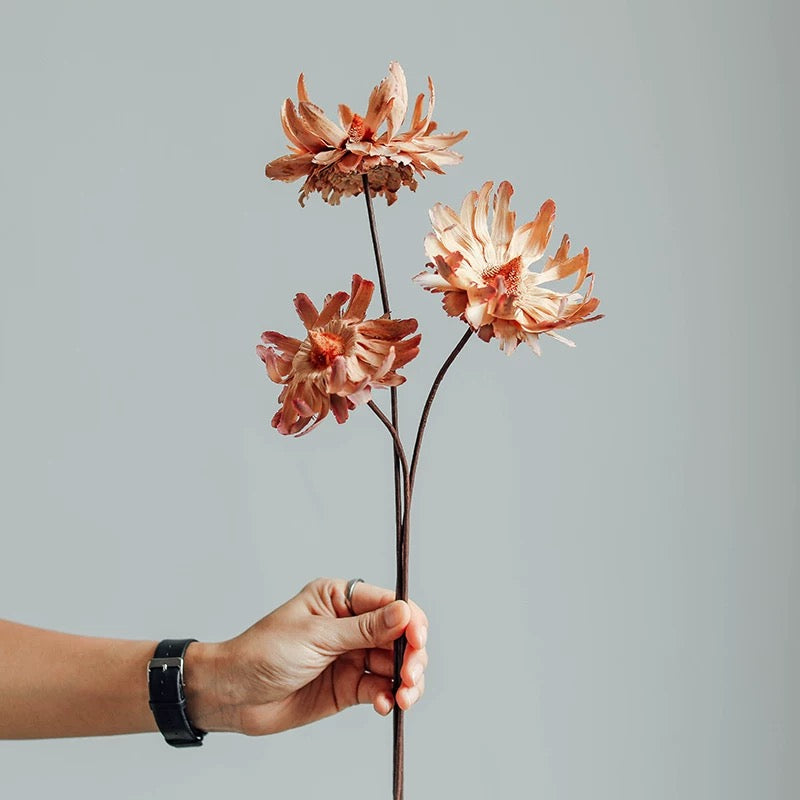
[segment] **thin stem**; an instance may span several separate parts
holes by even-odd
[[[423,437],[431,407],[439,387],[449,368],[471,337],[474,331],[469,326],[467,331],[459,341],[442,366],[434,379],[422,412],[414,446],[410,468],[409,483],[409,494],[413,495],[414,484]],[[408,516],[409,506],[406,506],[406,517]],[[408,527],[406,522],[403,527]]]
[[[408,601],[409,558],[410,546],[410,515],[414,480],[424,433],[430,410],[438,389],[448,369],[466,344],[474,331],[469,328],[445,361],[435,378],[423,409],[416,438],[409,475],[406,485],[404,510],[398,555],[398,582],[396,597]],[[394,800],[403,800],[403,760],[404,746],[402,713],[395,702],[394,728],[395,756],[394,785]],[[404,636],[394,641],[394,661],[395,675],[398,675],[404,659],[407,641]]]
[[[403,539],[404,519],[408,517],[408,504],[410,500],[410,485],[407,463],[401,479],[401,452],[405,458],[399,438],[399,421],[397,388],[393,386],[390,390],[391,416],[391,430],[395,443],[393,455],[396,549],[396,599],[407,599],[407,569],[403,555]],[[385,316],[391,316],[388,294],[374,211],[367,174],[362,174],[362,181],[377,271],[382,304]],[[393,714],[394,743],[393,750],[393,800],[403,800],[403,758],[404,752],[403,729],[403,712],[395,702]],[[401,683],[400,674],[406,639],[404,634],[394,643],[394,667],[393,686],[395,694]],[[403,507],[403,495],[407,504]],[[372,411],[379,411],[375,405]]]
[[[380,246],[377,233],[377,229],[374,211],[367,174],[362,175],[363,192],[365,197],[372,241],[379,281],[379,285],[383,309],[385,314],[391,314],[390,310],[384,270]]]
[[[382,305],[384,314],[391,316],[391,314],[382,255],[377,230],[377,226],[367,174],[362,174],[363,192],[367,208],[368,218],[377,272]],[[395,453],[393,462],[394,472],[394,486],[396,545],[399,559],[399,552],[402,521],[401,500],[403,489],[400,474],[400,468],[397,453]],[[399,421],[397,387],[392,386],[390,392],[391,422],[395,429],[399,431]]]
[[[403,527],[397,534],[397,566],[398,584],[396,588],[396,599],[408,600],[408,551],[407,547],[408,535],[409,506],[411,499],[409,467],[402,441],[395,427],[374,401],[370,400],[367,405],[385,426],[394,440],[395,463],[401,464],[404,490],[404,504],[402,513]],[[393,711],[393,800],[403,800],[404,768],[404,713],[395,700]],[[406,649],[406,639],[404,635],[395,640],[393,648],[394,660],[394,678],[393,687],[395,696],[401,685],[400,673]]]
[[[367,404],[368,406],[384,425],[392,436],[394,443],[395,453],[398,457],[401,465],[404,485],[406,488],[406,494],[408,494],[409,478],[409,469],[407,459],[402,442],[396,429],[391,422],[381,410],[374,401],[370,400]]]

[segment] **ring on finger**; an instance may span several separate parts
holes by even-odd
[[[347,583],[345,593],[345,603],[352,616],[353,615],[357,615],[352,606],[352,597],[356,584],[360,582],[364,582],[364,578],[352,578]]]

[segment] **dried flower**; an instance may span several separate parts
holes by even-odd
[[[539,335],[545,333],[573,347],[573,342],[555,332],[577,324],[600,319],[603,315],[590,316],[599,304],[599,299],[591,297],[593,274],[587,272],[590,252],[586,248],[578,255],[569,258],[570,238],[565,234],[554,257],[549,258],[544,272],[532,272],[527,267],[543,255],[550,237],[555,216],[555,203],[549,199],[543,204],[534,220],[515,229],[515,213],[509,210],[509,201],[514,189],[508,181],[501,183],[492,199],[493,217],[489,224],[489,200],[493,184],[487,181],[480,189],[467,195],[458,214],[448,207],[437,203],[430,211],[434,232],[427,235],[425,242],[426,253],[433,262],[426,265],[434,272],[424,271],[414,277],[414,281],[430,292],[444,292],[443,305],[449,315],[458,316],[472,327],[485,342],[496,336],[509,356],[520,342],[526,342],[536,354],[540,354]],[[576,274],[574,288],[567,294],[542,287],[545,283]],[[584,296],[577,291],[587,278],[589,282]]]
[[[302,206],[309,194],[318,190],[324,201],[336,206],[342,196],[354,196],[363,192],[362,175],[367,175],[372,196],[383,194],[391,206],[400,187],[405,184],[413,191],[417,188],[416,175],[424,177],[425,169],[443,174],[443,166],[459,163],[463,157],[447,149],[465,137],[468,131],[449,134],[434,133],[437,126],[432,119],[435,95],[432,80],[428,78],[430,94],[427,115],[422,115],[424,93],[417,97],[410,127],[406,132],[398,133],[406,114],[408,103],[406,80],[402,69],[396,61],[389,64],[389,75],[372,91],[365,116],[361,117],[345,105],[339,105],[339,125],[327,118],[322,109],[310,102],[302,73],[298,81],[298,107],[289,98],[284,102],[281,118],[291,154],[272,161],[266,165],[266,177],[289,182],[305,177],[299,199]],[[386,130],[378,133],[385,122]]]
[[[265,331],[261,337],[264,344],[256,347],[271,380],[284,386],[278,399],[282,405],[270,423],[282,434],[307,434],[332,411],[338,423],[348,420],[348,412],[358,405],[369,401],[372,387],[398,386],[406,380],[395,372],[414,358],[419,352],[420,335],[410,336],[418,328],[416,319],[390,319],[387,314],[378,319],[364,320],[374,289],[373,283],[354,274],[350,294],[340,292],[326,297],[322,310],[318,311],[306,294],[295,296],[295,307],[307,330],[307,336],[303,341],[272,331]],[[342,312],[342,306],[349,300],[347,307]]]

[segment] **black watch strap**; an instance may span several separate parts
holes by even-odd
[[[187,717],[183,677],[183,656],[189,644],[197,639],[166,639],[159,643],[148,666],[149,703],[157,724],[167,743],[175,747],[201,746],[205,733],[195,728]]]

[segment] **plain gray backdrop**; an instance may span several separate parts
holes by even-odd
[[[54,629],[127,638],[193,637],[216,641],[236,634],[319,575],[394,583],[389,441],[374,416],[360,408],[344,428],[329,420],[304,439],[283,438],[269,427],[278,394],[253,350],[263,329],[300,332],[291,297],[347,289],[352,272],[374,275],[363,199],[328,208],[315,195],[302,210],[295,186],[265,180],[264,163],[286,152],[278,108],[304,70],[312,99],[332,114],[340,101],[361,110],[392,58],[404,65],[412,96],[434,77],[441,130],[469,129],[461,164],[377,211],[395,312],[420,319],[424,345],[400,394],[407,436],[436,369],[464,329],[409,280],[423,266],[428,207],[438,200],[454,205],[486,179],[513,181],[519,221],[530,219],[547,196],[559,206],[553,245],[567,231],[576,247],[589,246],[604,320],[574,329],[575,350],[547,338],[541,359],[522,348],[511,358],[475,339],[455,364],[435,405],[419,475],[411,549],[411,593],[431,619],[426,697],[407,715],[406,798],[791,799],[800,791],[798,556],[797,163],[796,11],[789,2],[724,2],[399,3],[3,2],[1,8],[0,338],[0,616]],[[262,739],[212,734],[197,752],[173,751],[157,735],[0,744],[0,796],[36,798],[390,797],[391,721],[359,706],[313,726]]]

